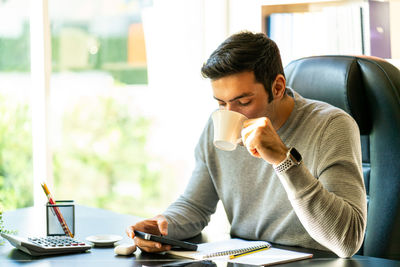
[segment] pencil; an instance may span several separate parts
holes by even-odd
[[[233,255],[230,256],[229,259],[234,259],[238,257],[244,256],[254,253],[261,251],[266,250],[270,248],[270,246],[264,246],[266,247],[257,248],[253,250],[248,251],[241,253]]]
[[[53,209],[56,216],[63,230],[66,235],[71,237],[72,238],[74,237],[69,228],[61,212],[58,207],[54,206],[53,207]],[[51,205],[56,205],[56,203],[53,198],[46,184],[43,182],[41,185],[49,202]]]

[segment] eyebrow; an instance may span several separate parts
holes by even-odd
[[[244,93],[232,99],[228,100],[228,102],[232,102],[241,98],[252,96],[255,94],[253,93]],[[218,97],[213,96],[215,100],[223,102],[226,102],[222,100],[217,98]]]

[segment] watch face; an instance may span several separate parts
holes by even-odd
[[[290,153],[297,162],[299,162],[303,159],[302,158],[299,152],[294,148],[293,147],[290,151]]]

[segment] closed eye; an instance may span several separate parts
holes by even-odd
[[[249,100],[247,101],[245,101],[241,102],[243,101],[238,101],[239,105],[243,106],[247,106],[253,101]]]

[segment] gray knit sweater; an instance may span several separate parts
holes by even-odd
[[[286,122],[277,132],[287,147],[294,146],[302,154],[303,163],[288,170],[278,176],[271,165],[263,160],[250,155],[245,147],[239,146],[235,151],[229,152],[216,149],[213,145],[213,126],[210,119],[207,124],[195,150],[196,165],[185,192],[163,213],[169,224],[168,228],[169,236],[181,239],[188,238],[200,233],[210,220],[210,215],[215,212],[217,202],[221,199],[231,226],[231,235],[242,238],[268,241],[280,244],[334,251],[339,257],[349,257],[358,251],[363,241],[366,223],[366,195],[363,181],[359,130],[354,120],[347,113],[328,104],[303,98],[290,89],[289,93],[295,100],[294,109]]]

